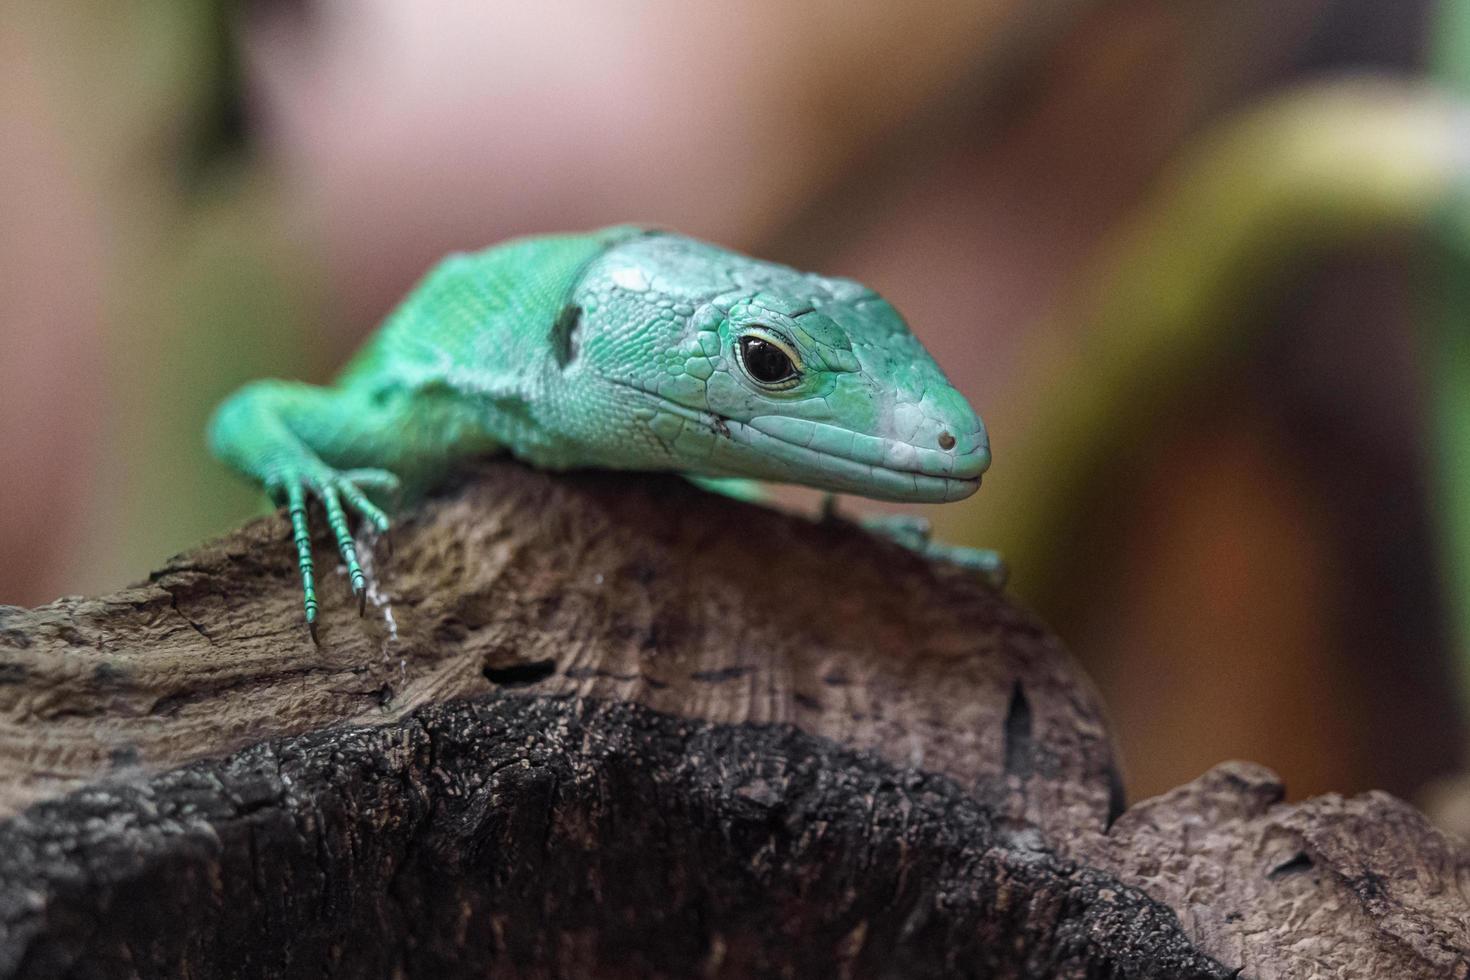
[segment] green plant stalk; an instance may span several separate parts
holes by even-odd
[[[1440,528],[1442,572],[1461,670],[1465,702],[1470,703],[1470,328],[1470,281],[1464,274],[1470,255],[1462,248],[1468,229],[1460,222],[1446,222],[1444,234],[1461,245],[1453,252],[1441,253],[1438,274],[1436,306],[1430,319],[1430,390],[1436,510]]]
[[[1442,570],[1460,663],[1465,700],[1470,703],[1470,275],[1470,178],[1459,173],[1435,225],[1439,245],[1435,306],[1429,319],[1430,387],[1436,508],[1441,528]],[[1464,0],[1441,0],[1433,28],[1432,70],[1435,78],[1454,96],[1463,99],[1470,95],[1470,4]],[[1470,156],[1470,140],[1463,140],[1458,148],[1462,156]]]

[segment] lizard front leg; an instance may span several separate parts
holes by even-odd
[[[464,428],[445,417],[454,407],[443,399],[415,397],[394,389],[324,388],[294,382],[264,381],[245,386],[221,405],[208,427],[211,450],[218,456],[260,483],[278,506],[287,506],[303,591],[305,616],[313,641],[317,641],[318,608],[307,507],[310,496],[321,503],[362,614],[368,585],[349,526],[348,511],[354,511],[381,532],[389,529],[389,517],[367,494],[399,492],[402,479],[421,486],[429,473],[448,459],[451,437],[462,439],[458,449],[477,447],[479,441],[465,437]]]

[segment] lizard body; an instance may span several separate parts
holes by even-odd
[[[289,510],[313,638],[318,611],[306,510],[308,496],[320,499],[361,607],[367,583],[347,524],[349,508],[386,531],[389,519],[368,494],[400,488],[415,495],[432,487],[458,458],[501,451],[546,469],[597,468],[679,471],[694,477],[772,480],[896,501],[944,502],[968,497],[991,461],[985,428],[889,303],[858,282],[804,273],[671,233],[617,226],[588,234],[518,238],[478,253],[451,255],[430,271],[328,388],[284,381],[255,381],[225,400],[209,423],[212,452],[255,480]],[[997,564],[992,552],[948,552],[987,571]]]

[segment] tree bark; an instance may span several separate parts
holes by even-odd
[[[1032,616],[959,569],[934,564],[840,522],[815,523],[702,493],[673,478],[546,474],[490,463],[409,515],[374,555],[378,585],[361,620],[324,538],[316,542],[324,609],[319,650],[305,636],[286,522],[267,517],[172,561],[146,583],[110,596],[0,611],[0,977],[599,976],[1470,977],[1470,859],[1406,805],[1382,794],[1281,804],[1281,786],[1261,768],[1232,763],[1126,813],[1098,698],[1059,644]]]

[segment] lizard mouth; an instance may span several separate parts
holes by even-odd
[[[716,437],[701,466],[711,475],[763,478],[888,501],[937,503],[961,500],[977,492],[990,457],[982,437],[971,436],[966,450],[955,452],[926,449],[895,439],[874,436],[828,424],[783,416],[760,416],[744,421],[685,406],[638,387],[634,389],[657,402],[660,410],[679,416],[686,427],[711,433]],[[761,472],[751,472],[750,452],[759,457]]]
[[[932,472],[939,467],[925,458],[924,451],[897,440],[874,437],[815,422],[813,442],[802,442],[789,437],[788,433],[769,431],[775,427],[765,423],[778,419],[784,423],[799,421],[780,417],[759,417],[747,423],[724,419],[730,438],[792,469],[788,480],[840,492],[852,492],[869,498],[902,502],[948,502],[964,499],[977,491],[981,483],[978,453],[959,461],[958,473]],[[908,466],[888,461],[896,456],[914,460]],[[873,460],[881,451],[888,459]],[[854,447],[843,453],[843,442]],[[813,445],[820,440],[828,445]]]

